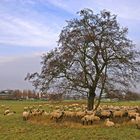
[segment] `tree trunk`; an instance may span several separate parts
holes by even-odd
[[[88,97],[88,102],[87,109],[89,110],[93,110],[94,103],[95,93],[91,91],[90,90]]]

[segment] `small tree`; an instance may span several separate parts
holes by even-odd
[[[129,86],[136,83],[140,78],[139,72],[140,72],[139,53],[134,49],[135,47],[131,40],[127,39],[127,28],[120,27],[116,19],[116,15],[113,15],[109,12],[105,10],[101,11],[100,14],[94,14],[92,10],[88,9],[84,9],[77,13],[81,16],[81,17],[67,21],[67,26],[62,29],[58,43],[59,43],[59,47],[43,55],[41,65],[42,63],[42,68],[41,73],[28,74],[26,78],[32,82],[34,86],[45,92],[48,90],[54,90],[63,93],[87,94],[87,104],[88,110],[92,110],[95,104],[94,100],[97,95],[99,95],[98,101],[94,109],[95,109],[99,106],[101,97],[104,90],[120,89],[124,89]]]

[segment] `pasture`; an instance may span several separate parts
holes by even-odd
[[[140,129],[137,129],[135,125],[128,122],[122,123],[123,124],[116,126],[118,127],[107,127],[104,125],[104,121],[90,125],[83,125],[79,122],[69,121],[62,120],[58,122],[53,121],[55,120],[50,120],[50,116],[40,116],[32,118],[26,121],[23,121],[22,114],[23,110],[25,106],[36,106],[41,105],[44,110],[48,112],[54,110],[48,106],[50,105],[54,107],[59,105],[60,106],[69,105],[75,103],[79,103],[77,104],[81,105],[85,104],[85,101],[67,101],[59,102],[37,101],[0,101],[0,140],[62,140],[115,140],[140,140]],[[104,104],[116,106],[140,106],[140,102],[138,101],[136,102],[118,102],[106,103],[102,103],[102,105]],[[1,105],[7,106],[12,110],[16,111],[16,113],[12,115],[8,116],[4,115],[4,109]]]

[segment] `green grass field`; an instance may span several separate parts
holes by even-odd
[[[17,111],[15,112],[17,113],[12,116],[4,116],[3,113],[3,108],[0,108],[0,140],[140,140],[140,130],[135,127],[137,126],[130,124],[124,124],[120,125],[122,126],[109,128],[104,126],[103,124],[99,125],[90,125],[88,126],[78,123],[62,122],[56,123],[47,118],[41,117],[43,118],[36,118],[35,120],[23,121],[22,116],[22,114],[24,106],[37,105],[42,104],[44,109],[48,110],[47,106],[44,105],[48,103],[47,101],[0,101],[0,106],[4,104],[5,105],[10,107],[11,109]],[[105,103],[103,104],[124,105],[139,105],[140,107],[140,102],[118,102],[116,103]],[[54,105],[63,104],[70,104],[73,102],[67,101],[59,103],[49,103],[50,104],[56,104]]]

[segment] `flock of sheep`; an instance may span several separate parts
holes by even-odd
[[[42,105],[39,105],[38,108],[30,107],[24,107],[23,118],[25,120],[27,120],[33,116],[38,116],[42,115],[47,116],[52,120],[56,122],[63,121],[61,120],[66,121],[79,122],[83,124],[84,125],[91,125],[99,122],[104,121],[106,126],[110,127],[119,125],[125,121],[129,122],[136,125],[138,129],[139,127],[140,129],[140,107],[138,106],[114,106],[110,105],[110,106],[105,105],[99,106],[99,108],[95,111],[89,111],[86,109],[86,105],[82,104],[83,105],[77,104],[55,106],[48,104],[47,103],[48,109],[49,107],[51,111],[49,112],[47,112],[44,110]]]
[[[8,116],[12,115],[16,113],[15,111],[10,110],[10,107],[9,106],[1,105],[1,109],[2,108],[6,109],[4,111],[4,115]]]
[[[100,122],[104,122],[105,126],[110,127],[120,125],[124,122],[128,122],[136,125],[139,130],[140,128],[140,107],[138,106],[119,106],[105,105],[99,106],[99,108],[95,111],[88,111],[85,104],[80,105],[82,104],[74,103],[76,104],[66,105],[57,105],[47,104],[35,106],[24,107],[24,110],[22,114],[23,120],[33,119],[32,118],[32,117],[39,116],[48,116],[45,118],[48,118],[53,121],[58,122],[64,121],[79,122],[83,124],[84,125],[90,125],[95,124]],[[8,107],[6,109],[5,107],[4,115],[12,115],[16,113],[15,111],[11,111]],[[44,110],[44,107],[46,107],[46,105],[49,110],[48,112]]]

